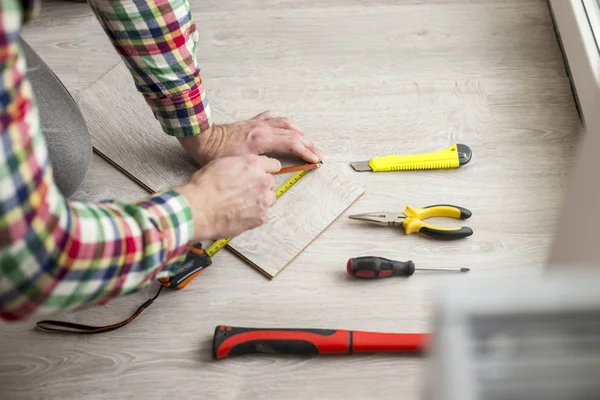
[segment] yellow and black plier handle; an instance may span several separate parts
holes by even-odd
[[[441,204],[420,208],[416,208],[408,205],[403,213],[380,212],[352,215],[348,217],[381,226],[394,226],[403,225],[406,234],[420,233],[432,238],[440,240],[453,240],[465,238],[470,236],[474,233],[470,227],[455,227],[451,228],[439,227],[425,223],[423,220],[434,217],[447,217],[461,220],[470,218],[472,214],[468,209],[462,207],[451,205]]]
[[[420,233],[433,238],[443,240],[452,240],[465,238],[470,236],[474,233],[470,227],[457,227],[447,228],[434,226],[426,223],[422,220],[429,218],[436,217],[446,217],[463,220],[470,218],[472,214],[470,210],[462,207],[443,204],[445,205],[435,205],[422,208],[415,208],[411,206],[407,206],[404,212],[405,218],[402,224],[405,230],[406,234],[416,233]]]

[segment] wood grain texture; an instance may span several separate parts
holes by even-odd
[[[366,89],[375,82],[452,79],[468,80],[487,77],[503,78],[514,77],[548,77],[565,76],[564,65],[554,33],[547,4],[544,0],[532,2],[439,2],[431,6],[424,2],[401,5],[388,1],[359,8],[340,3],[334,8],[323,8],[316,6],[288,11],[245,7],[225,13],[208,11],[198,12],[203,22],[199,28],[202,39],[198,49],[204,80],[209,88],[221,87],[220,79],[232,85],[232,79],[254,83],[277,85],[283,89],[293,81],[311,84],[338,82],[359,88],[359,82]],[[205,9],[200,1],[192,4],[192,11]],[[358,27],[367,34],[357,35]],[[215,104],[221,110],[234,111]]]
[[[323,358],[251,356],[215,362],[210,359],[212,331],[217,324],[264,327],[340,328],[398,332],[429,331],[436,300],[436,287],[449,279],[518,277],[541,274],[548,256],[579,139],[577,114],[545,0],[311,0],[302,2],[286,0],[191,1],[200,32],[199,61],[217,123],[249,117],[269,107],[292,118],[325,151],[327,165],[345,165],[377,155],[437,150],[453,142],[466,142],[475,153],[469,166],[458,170],[399,173],[356,173],[353,177],[367,189],[364,195],[273,281],[265,279],[228,251],[216,254],[213,265],[183,291],[167,292],[132,325],[101,336],[69,337],[39,333],[31,329],[33,322],[0,325],[0,399],[160,399],[169,397],[225,399],[423,399],[422,387],[430,382],[425,360],[381,355]],[[443,243],[347,219],[348,213],[403,209],[405,205],[423,206],[441,202],[456,203],[472,210],[473,236],[464,241]],[[349,256],[376,255],[415,262],[422,267],[470,267],[471,273],[460,276],[422,273],[405,280],[359,281],[348,278],[344,267]],[[125,297],[90,310],[60,315],[75,321],[102,324],[126,318],[151,292]],[[124,181],[113,186],[110,175],[98,172],[86,183],[91,200],[107,194],[123,197],[130,195]],[[152,116],[125,126],[129,129],[146,129],[148,141],[157,136]],[[54,24],[42,35],[55,37],[56,42],[73,39]],[[75,81],[87,73],[70,68],[56,72],[72,74]],[[124,112],[104,102],[108,114]],[[154,156],[155,149],[144,143],[137,144]],[[439,224],[454,225],[455,221],[440,220]]]
[[[133,201],[141,199],[147,196],[148,192],[141,187],[132,180],[119,171],[97,154],[93,154],[92,161],[87,175],[81,186],[72,197],[72,199],[86,201],[94,201],[112,199],[118,198],[125,201]],[[98,184],[102,182],[106,184]]]

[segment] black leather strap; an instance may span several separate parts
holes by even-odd
[[[85,334],[104,333],[118,329],[128,324],[136,318],[157,299],[161,292],[163,286],[161,285],[155,296],[145,302],[128,318],[120,322],[114,324],[103,326],[94,326],[74,323],[66,321],[49,320],[45,320],[37,322],[36,327],[41,330],[46,332],[63,333]]]

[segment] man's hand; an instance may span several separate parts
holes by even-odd
[[[263,156],[247,155],[242,157],[232,157],[222,158],[212,162],[193,175],[189,182],[174,189],[185,197],[191,206],[195,230],[194,240],[228,238],[257,227],[265,223],[268,218],[268,210],[276,202],[275,183],[271,174],[280,170],[282,166],[278,160]]]
[[[262,154],[270,152],[282,152],[295,154],[310,163],[315,163],[321,160],[323,155],[312,142],[305,138],[301,130],[286,118],[278,117],[271,111],[266,111],[249,120],[226,125],[215,125],[208,130],[195,136],[178,138],[185,150],[201,165],[205,165],[211,161],[219,158],[231,156],[241,156],[249,154]]]

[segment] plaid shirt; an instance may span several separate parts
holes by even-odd
[[[67,200],[61,195],[54,182],[47,150],[30,84],[25,76],[26,64],[17,39],[22,24],[34,18],[39,10],[38,0],[0,0],[0,316],[5,320],[15,320],[93,304],[101,304],[117,296],[128,294],[146,286],[158,273],[183,260],[193,237],[193,222],[189,205],[183,196],[171,190],[158,193],[142,201],[132,202],[110,201],[95,203]],[[210,113],[196,62],[197,32],[186,0],[88,0],[96,16],[133,76],[137,88],[149,105],[166,133],[175,136],[195,135],[211,126]]]

